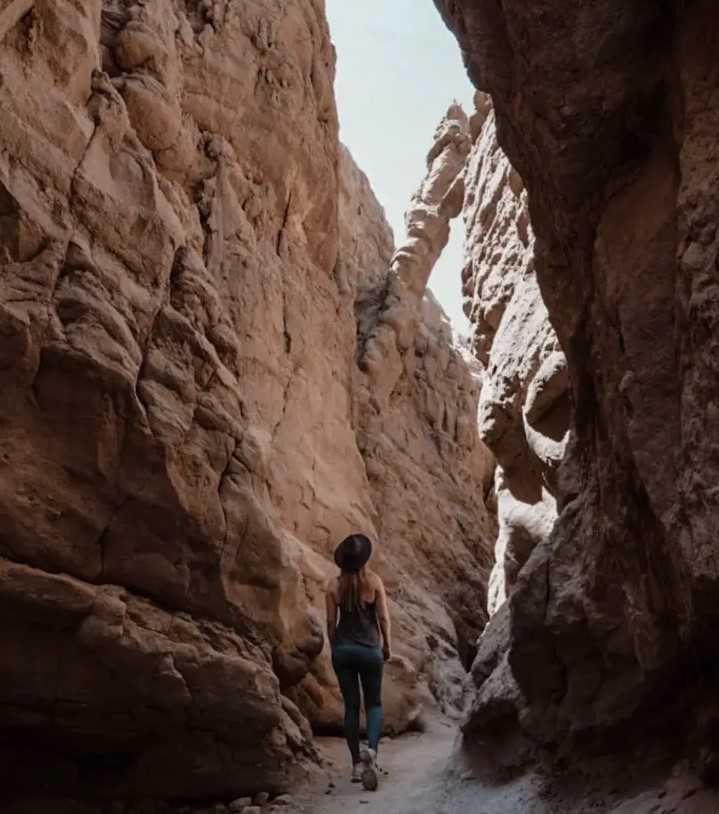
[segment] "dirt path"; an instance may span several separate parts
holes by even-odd
[[[372,793],[349,781],[348,759],[344,742],[336,739],[319,739],[318,745],[325,758],[325,768],[305,794],[295,798],[291,814],[453,814],[458,811],[470,814],[714,814],[719,810],[719,793],[702,788],[701,783],[689,773],[671,777],[666,782],[644,775],[647,787],[640,791],[641,781],[630,769],[631,782],[620,790],[603,770],[579,773],[559,790],[533,771],[502,785],[491,785],[449,769],[456,738],[456,724],[441,719],[431,723],[426,733],[409,735],[382,743],[379,763],[383,772],[378,790]]]
[[[464,810],[479,814],[516,814],[523,811],[544,814],[545,809],[539,807],[525,808],[530,802],[526,794],[532,790],[531,783],[523,780],[494,789],[452,775],[446,770],[456,739],[456,724],[442,720],[432,722],[426,733],[408,735],[382,744],[379,763],[382,773],[379,789],[373,793],[364,791],[360,784],[351,784],[345,744],[337,740],[320,739],[318,744],[328,763],[323,780],[303,799],[297,800],[297,814],[445,814]]]

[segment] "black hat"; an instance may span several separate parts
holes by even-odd
[[[368,537],[362,534],[352,534],[344,539],[335,550],[334,557],[335,563],[341,570],[349,572],[357,572],[365,565],[371,556],[372,548],[372,544]]]

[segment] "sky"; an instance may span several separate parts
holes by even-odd
[[[394,231],[397,246],[405,239],[404,213],[425,171],[425,161],[436,126],[454,98],[468,111],[472,110],[473,91],[462,64],[458,45],[443,23],[432,0],[325,0],[332,38],[337,52],[337,72],[335,90],[340,122],[340,137],[368,177]],[[452,237],[430,277],[430,287],[458,330],[467,334],[467,321],[462,312],[461,275],[463,225],[461,217],[452,221]]]

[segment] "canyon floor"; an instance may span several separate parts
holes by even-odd
[[[610,760],[594,766],[571,767],[561,780],[549,780],[537,772],[530,772],[504,783],[482,781],[457,767],[452,757],[456,739],[456,724],[442,719],[431,721],[425,732],[406,735],[382,744],[380,765],[383,771],[379,789],[372,794],[349,781],[344,741],[328,738],[317,741],[326,765],[303,794],[296,797],[292,811],[298,814],[449,814],[456,811],[471,814],[708,814],[719,810],[719,793],[703,788],[702,783],[682,766],[668,772],[660,759],[652,769],[643,768],[639,773],[626,764],[620,767]]]
[[[462,778],[448,768],[456,737],[456,726],[449,721],[435,720],[421,733],[413,733],[382,743],[380,765],[383,772],[378,790],[374,793],[366,792],[361,786],[350,783],[347,765],[346,748],[341,740],[323,739],[318,743],[326,759],[325,774],[298,804],[297,814],[370,814],[376,812],[383,814],[444,814],[454,810],[483,811],[499,814],[529,810],[524,807],[529,801],[527,795],[532,793],[531,779],[512,783],[496,788]]]

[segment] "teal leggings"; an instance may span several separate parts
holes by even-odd
[[[361,681],[366,713],[368,746],[377,751],[381,732],[383,716],[381,702],[381,694],[384,660],[381,648],[364,646],[359,644],[342,644],[335,645],[332,652],[332,660],[345,706],[345,735],[351,754],[354,765],[360,761],[360,692],[359,685]]]

